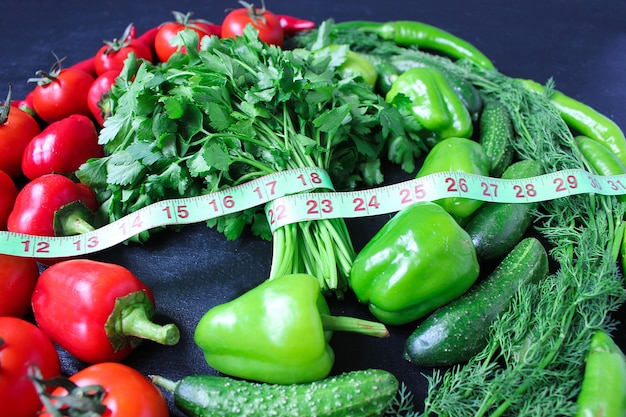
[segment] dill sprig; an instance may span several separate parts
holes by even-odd
[[[550,254],[556,265],[554,273],[538,284],[521,288],[507,313],[502,315],[493,326],[488,346],[467,364],[444,372],[438,371],[429,379],[429,392],[423,415],[489,416],[554,416],[575,414],[575,401],[583,377],[584,359],[592,334],[598,329],[612,330],[615,325],[611,315],[626,299],[621,272],[616,262],[614,247],[625,209],[615,198],[595,195],[577,195],[548,201],[540,205],[536,213],[535,228],[548,243]],[[514,144],[518,158],[538,160],[548,173],[567,168],[585,168],[566,124],[546,98],[525,90],[519,82],[496,72],[486,73],[472,68],[454,65],[487,95],[496,98],[506,105],[512,117],[518,137]]]

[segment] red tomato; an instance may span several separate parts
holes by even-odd
[[[88,104],[92,114],[100,126],[103,126],[104,120],[110,114],[110,110],[107,106],[106,98],[111,90],[112,85],[114,85],[119,74],[119,71],[115,70],[111,70],[103,73],[96,78],[89,91],[88,96]]]
[[[17,187],[11,177],[3,171],[0,170],[0,230],[6,230],[8,217],[13,208],[18,191]],[[1,312],[1,305],[0,310]]]
[[[177,47],[171,44],[181,31],[188,28],[199,34],[199,43],[203,36],[220,35],[220,27],[201,20],[191,19],[191,13],[183,14],[179,12],[173,12],[175,18],[175,22],[166,22],[160,26],[154,41],[154,46],[158,59],[162,62],[167,61],[172,54],[177,51]],[[181,50],[184,52],[184,46]]]
[[[30,181],[20,190],[8,219],[8,231],[43,236],[55,236],[54,221],[54,215],[60,208],[72,202],[79,201],[94,212],[99,206],[94,191],[84,184],[74,182],[66,176],[59,174],[47,174]]]
[[[30,312],[31,308],[30,306],[31,298],[39,273],[39,268],[36,260],[32,258],[27,258],[0,254],[0,290],[0,316],[8,316],[22,318]]]
[[[42,406],[41,402],[33,384],[29,377],[29,368],[33,365],[38,367],[43,378],[51,378],[61,375],[60,362],[58,354],[52,342],[37,326],[20,318],[10,317],[0,317],[0,404],[2,404],[2,415],[13,417],[35,417]]]
[[[60,120],[73,114],[81,114],[87,116],[91,116],[91,112],[87,103],[87,97],[89,89],[95,78],[83,70],[72,68],[67,68],[56,71],[51,71],[51,73],[43,76],[42,80],[35,88],[33,92],[33,103],[34,109],[38,116],[45,122],[50,123]]]
[[[115,40],[105,43],[97,52],[95,56],[95,71],[98,76],[108,71],[115,70],[119,72],[123,67],[125,61],[129,54],[134,53],[137,59],[144,59],[151,62],[153,58],[151,49],[141,41],[135,38],[135,27],[131,24],[126,29],[120,40]]]
[[[77,358],[87,363],[118,362],[128,356],[141,340],[148,339],[169,345],[177,343],[180,335],[177,327],[172,324],[161,326],[151,322],[155,305],[154,296],[149,288],[127,269],[119,265],[85,259],[74,259],[58,263],[43,271],[38,280],[31,301],[35,320],[42,330],[55,342]],[[66,300],[71,300],[71,309],[67,308]]]
[[[39,134],[34,137],[24,150],[22,162],[22,170],[25,176],[31,180],[46,174],[56,173],[67,174],[73,173],[85,162],[91,158],[97,158],[104,155],[103,147],[98,142],[98,134],[93,122],[85,115],[75,114],[50,124]]]
[[[144,375],[127,365],[111,362],[104,362],[87,367],[69,377],[70,381],[74,382],[78,387],[99,386],[103,388],[105,393],[101,403],[107,407],[101,417],[169,417],[169,412],[167,404],[159,389]],[[60,387],[54,390],[51,395],[66,395],[67,391]],[[51,417],[44,407],[39,417]]]
[[[225,38],[233,38],[242,35],[245,27],[250,24],[258,30],[260,40],[272,45],[282,46],[284,38],[284,32],[279,19],[275,14],[269,11],[264,8],[258,9],[253,5],[249,4],[247,7],[235,9],[227,14],[222,23],[221,36]]]
[[[16,178],[22,175],[21,161],[24,150],[33,137],[41,131],[40,127],[36,120],[30,114],[18,107],[14,106],[8,106],[8,115],[5,117],[0,116],[0,170],[3,171],[12,178]]]

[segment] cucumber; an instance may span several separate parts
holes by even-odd
[[[419,366],[449,366],[466,362],[473,356],[480,352],[487,344],[490,328],[500,314],[506,311],[520,286],[538,282],[548,274],[548,258],[546,250],[539,240],[531,236],[521,241],[503,260],[488,277],[481,281],[466,293],[449,304],[436,310],[417,326],[407,340],[403,354],[405,359]]]
[[[472,216],[464,227],[470,236],[476,250],[477,257],[481,262],[499,259],[507,253],[522,239],[533,220],[533,211],[538,207],[537,203],[488,203],[483,204]],[[502,179],[522,179],[536,176],[544,173],[543,167],[537,162],[532,160],[523,160],[514,163],[508,167],[502,175]]]
[[[400,384],[394,375],[384,370],[375,369],[348,372],[311,383],[282,385],[259,383],[225,377],[204,375],[190,375],[177,382],[158,376],[150,376],[154,383],[173,393],[176,406],[187,415],[191,417],[239,417],[243,416],[252,417],[282,416],[287,417],[307,416],[328,417],[354,417],[383,416],[398,390]]]
[[[504,171],[512,162],[514,155],[513,145],[514,137],[514,130],[510,115],[507,108],[499,101],[492,98],[488,98],[484,100],[483,108],[479,122],[479,136],[478,141],[482,146],[489,159],[491,164],[490,175],[500,177]]]

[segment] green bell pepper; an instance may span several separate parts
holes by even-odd
[[[385,97],[386,101],[395,105],[408,109],[415,117],[425,130],[423,136],[425,143],[431,147],[443,139],[450,137],[471,137],[473,132],[473,121],[470,113],[442,72],[434,68],[428,67],[414,67],[405,71],[396,78]]]
[[[471,238],[441,206],[432,202],[418,202],[400,211],[382,227],[356,256],[349,278],[351,287],[360,302],[369,304],[370,311],[383,323],[397,325],[408,323],[422,317],[459,296],[471,287],[479,276],[479,265]]]
[[[490,161],[480,144],[470,139],[455,137],[448,138],[438,143],[427,155],[422,166],[417,173],[417,177],[423,177],[430,174],[441,172],[459,171],[472,174],[483,175],[489,175],[490,165]],[[468,218],[471,214],[483,204],[483,201],[461,197],[448,197],[435,201],[439,204],[458,221]],[[455,184],[457,188],[462,189],[462,184]]]
[[[372,87],[376,86],[378,75],[378,71],[372,62],[363,54],[350,50],[347,45],[331,44],[327,48],[332,52],[345,48],[346,52],[345,59],[338,67],[339,72],[348,76],[361,76],[366,83]]]
[[[329,343],[333,330],[355,332],[384,338],[390,334],[383,324],[350,317],[331,316],[327,302],[322,294],[317,278],[307,274],[292,274],[268,280],[235,299],[211,308],[200,320],[195,330],[194,341],[201,349],[208,364],[221,373],[235,377],[267,383],[286,384],[309,382],[319,380],[328,376],[334,363],[334,353]]]

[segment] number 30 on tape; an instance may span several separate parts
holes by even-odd
[[[442,198],[455,197],[502,203],[525,203],[545,201],[578,194],[591,193],[606,195],[619,195],[626,194],[626,175],[610,176],[598,176],[583,170],[571,169],[524,179],[514,179],[508,180],[458,172],[442,172],[395,184],[371,189],[349,192],[319,192],[285,196],[272,200],[266,207],[266,214],[272,231],[282,226],[296,222],[340,217],[347,218],[370,216],[396,212],[413,203],[420,201],[434,201]]]

